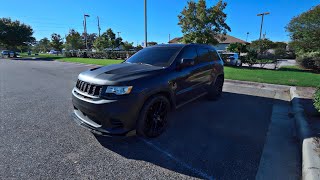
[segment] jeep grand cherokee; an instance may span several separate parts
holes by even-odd
[[[168,45],[159,45],[146,48],[140,51],[122,63],[93,69],[80,73],[75,87],[72,91],[74,110],[73,116],[77,123],[89,129],[95,133],[112,136],[119,135],[126,135],[134,130],[139,135],[149,137],[155,137],[161,134],[166,128],[168,121],[167,119],[169,111],[179,107],[206,94],[209,99],[216,99],[221,96],[224,79],[223,62],[214,48],[208,45],[194,44],[170,44]]]

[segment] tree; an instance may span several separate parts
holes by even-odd
[[[21,21],[15,20],[17,21],[13,21],[9,18],[0,18],[0,30],[1,28],[0,35],[0,44],[4,44],[2,45],[9,49],[12,48],[17,48],[17,46],[24,46],[24,45],[33,43],[36,39],[32,36],[33,34],[33,30],[30,26],[20,22]]]
[[[104,36],[108,39],[106,40],[111,40],[109,41],[114,40],[116,39],[116,35],[110,27],[109,29],[105,30],[107,31],[103,33],[102,36]]]
[[[24,44],[26,45],[23,45],[17,46],[17,48],[20,52],[20,53],[28,51],[29,49],[28,45]],[[1,47],[1,46],[0,45],[0,47]]]
[[[240,43],[236,42],[237,43],[231,43],[227,48],[228,51],[232,52],[236,52],[240,54],[240,53],[244,53],[247,52],[247,48],[246,46],[248,45]]]
[[[200,0],[197,2],[189,0],[187,6],[183,10],[179,16],[178,14],[179,21],[178,25],[182,28],[183,38],[184,43],[190,43],[192,42],[197,43],[210,44],[214,45],[219,43],[219,40],[223,40],[226,38],[222,35],[226,35],[227,31],[231,31],[230,27],[225,23],[227,15],[223,12],[227,5],[227,3],[220,0],[214,6],[207,8],[206,1],[204,0]]]
[[[37,44],[34,44],[31,48],[33,52],[39,53],[40,51],[40,47],[39,43],[35,43]]]
[[[122,43],[122,38],[120,37],[116,38],[116,35],[110,27],[108,30],[107,28],[107,31],[102,34],[103,38],[104,36],[105,38],[108,42],[109,47],[108,45],[108,47],[114,48],[119,47]]]
[[[153,46],[159,44],[156,42],[148,42],[147,45],[149,46]]]
[[[72,28],[69,32],[69,33],[66,38],[66,49],[77,50],[77,49],[81,49],[83,47],[84,43],[81,36],[79,32],[78,32],[73,29]]]
[[[270,49],[274,48],[275,44],[274,46],[274,42],[270,41],[272,40],[266,39],[262,39],[260,40],[256,40],[251,42],[250,47],[254,49],[259,51],[260,54],[264,54]]]
[[[133,43],[130,43],[126,41],[124,42],[122,43],[124,44],[122,44],[125,51],[130,51],[128,50],[133,49],[133,44],[135,43],[131,42]]]
[[[97,38],[96,38],[93,44],[93,47],[98,51],[102,51],[106,48],[107,48],[109,44],[108,41],[105,36],[101,36]]]
[[[51,36],[51,43],[52,49],[53,47],[55,51],[56,50],[61,51],[63,47],[63,41],[60,35],[56,33],[53,33]]]
[[[136,45],[138,46],[134,49],[137,51],[139,51],[143,49],[144,48],[140,45]]]
[[[120,47],[118,46],[123,45],[122,39],[123,38],[119,37],[115,39],[113,43],[113,47]]]
[[[258,62],[258,54],[256,50],[249,47],[248,49],[248,53],[247,54],[244,58],[243,60],[242,58],[242,63],[245,63],[249,65],[249,67],[251,67]]]
[[[46,38],[41,39],[38,44],[39,44],[39,50],[43,52],[47,52],[50,51],[51,46],[50,45],[50,40],[49,39],[45,37]]]
[[[287,43],[283,42],[274,42],[274,47],[273,48],[277,49],[277,48],[286,50],[287,48]]]
[[[308,11],[301,14],[291,19],[290,23],[287,25],[286,30],[288,31],[292,41],[290,44],[296,51],[309,52],[316,51],[320,51],[320,5],[317,5]]]
[[[94,41],[96,40],[97,36],[97,34],[96,33],[92,33],[87,35],[87,40],[88,48],[91,49],[93,48]]]

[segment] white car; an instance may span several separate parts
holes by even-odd
[[[226,65],[238,66],[242,66],[242,63],[240,59],[239,58],[239,54],[237,53],[224,53],[220,54],[220,55]]]
[[[48,53],[51,54],[61,54],[61,52],[60,51],[52,50]]]

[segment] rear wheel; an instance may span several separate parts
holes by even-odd
[[[218,76],[220,77],[217,77],[216,81],[212,83],[209,87],[208,92],[208,99],[211,100],[216,100],[220,98],[222,94],[224,79],[222,76]]]
[[[143,136],[151,138],[159,136],[166,129],[167,123],[167,118],[170,108],[170,102],[165,96],[159,95],[152,97],[146,101],[140,113],[139,118],[137,124],[137,134]]]

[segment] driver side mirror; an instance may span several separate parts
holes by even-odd
[[[195,60],[193,59],[188,59],[185,58],[181,59],[181,60],[177,67],[179,68],[177,69],[181,69],[180,70],[187,67],[193,66],[195,64]]]

